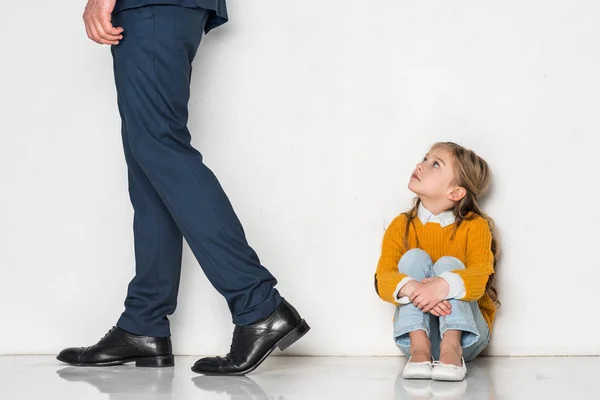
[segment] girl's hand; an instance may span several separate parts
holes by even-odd
[[[433,307],[433,309],[429,312],[433,315],[438,317],[442,316],[446,316],[451,314],[451,310],[452,306],[451,305],[447,300],[443,300]]]
[[[450,288],[448,283],[442,278],[437,277],[433,278],[424,279],[421,285],[410,294],[409,298],[412,303],[422,311],[426,313],[431,311],[437,304],[444,300],[448,293]]]
[[[401,288],[401,289],[399,293],[399,297],[403,297],[405,296],[410,297],[415,290],[425,285],[423,283],[416,280],[412,280],[408,282]]]

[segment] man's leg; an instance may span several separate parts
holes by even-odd
[[[236,325],[248,325],[271,314],[281,303],[281,297],[275,288],[276,280],[261,264],[256,254],[247,242],[241,225],[227,197],[215,176],[203,163],[201,154],[192,147],[190,134],[187,128],[191,65],[201,40],[206,14],[206,10],[164,5],[143,7],[124,11],[116,15],[117,23],[125,29],[124,38],[113,50],[115,76],[120,110],[132,156],[162,201],[191,248],[211,283],[226,299]],[[151,281],[145,280],[139,288],[134,279],[132,292],[144,292],[151,297],[165,282],[158,277],[153,286],[145,286]],[[173,295],[178,291],[172,287],[166,290]],[[125,317],[120,323],[127,324]]]
[[[129,194],[134,211],[134,238],[136,273],[129,285],[124,311],[116,325],[133,334],[157,337],[171,336],[167,316],[172,314],[176,307],[181,268],[182,244],[182,236],[168,211],[159,196],[133,156],[131,151],[127,129],[123,122],[122,132],[124,152],[128,168]]]
[[[194,372],[209,374],[245,374],[255,369],[277,346],[283,351],[311,329],[291,305],[282,299],[275,288],[276,280],[261,264],[256,254],[247,243],[244,232],[227,197],[213,173],[203,164],[201,155],[191,145],[191,139],[187,126],[191,64],[200,42],[207,14],[201,9],[163,5],[142,7],[123,11],[114,16],[114,22],[125,29],[124,39],[112,49],[119,107],[123,123],[124,146],[129,169],[131,198],[135,209],[136,259],[136,276],[130,285],[125,311],[116,327],[95,345],[87,348],[71,348],[63,350],[57,359],[75,365],[113,365],[134,361],[141,366],[173,366],[173,358],[166,316],[175,310],[180,271],[181,249],[181,232],[186,239],[211,283],[226,298],[236,326],[230,353],[225,357],[210,357],[199,360],[193,367]]]
[[[126,127],[132,154],[163,202],[197,258],[211,283],[226,299],[236,325],[230,353],[225,357],[210,357],[199,360],[193,367],[194,372],[209,374],[245,374],[255,369],[277,347],[284,350],[311,329],[294,308],[281,297],[275,288],[276,280],[261,264],[255,252],[248,244],[242,227],[228,199],[215,176],[202,162],[202,156],[191,145],[191,137],[187,128],[191,65],[199,45],[206,18],[205,10],[163,5],[145,7],[120,13],[120,24],[125,30],[125,38],[114,50],[115,74],[121,114]]]

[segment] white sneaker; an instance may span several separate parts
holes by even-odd
[[[410,357],[403,370],[402,376],[406,379],[431,379],[432,366],[432,362],[412,362]]]
[[[450,364],[446,364],[436,361],[433,363],[433,367],[431,371],[431,379],[439,381],[463,381],[466,375],[467,369],[465,363],[464,358],[461,358],[462,366],[460,367]]]

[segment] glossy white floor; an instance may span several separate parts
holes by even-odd
[[[48,356],[0,356],[0,399],[62,399],[92,400],[97,399],[123,400],[136,399],[161,400],[198,399],[264,400],[321,399],[394,399],[511,399],[600,399],[600,358],[501,358],[497,357],[481,358],[469,364],[467,380],[460,383],[450,383],[404,380],[398,375],[406,359],[402,358],[351,358],[289,357],[271,357],[255,372],[247,377],[230,378],[224,377],[207,377],[194,374],[189,368],[197,357],[176,357],[176,368],[150,369],[127,366],[100,368],[69,367]]]

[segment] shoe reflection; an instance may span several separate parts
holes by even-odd
[[[405,399],[416,400],[429,400],[431,389],[431,380],[425,380],[403,379],[401,371],[396,378],[395,384],[394,395],[395,400]]]
[[[231,400],[271,400],[275,399],[282,400],[285,398],[281,396],[274,397],[268,396],[266,392],[254,381],[250,378],[246,376],[199,376],[192,379],[192,381],[196,387],[204,391],[219,393],[223,393],[229,395]]]
[[[70,382],[84,382],[96,388],[99,392],[109,394],[110,400],[118,400],[131,397],[137,395],[143,396],[144,399],[153,400],[171,400],[173,388],[174,368],[141,368],[130,366],[117,366],[113,367],[68,367],[58,370],[57,373],[60,378]]]
[[[428,380],[424,380],[404,379],[401,372],[397,377],[395,383],[395,400],[405,399],[416,400],[442,399],[447,400],[461,399],[465,398],[467,386],[467,381],[465,380],[458,382],[443,382]]]
[[[431,394],[433,399],[442,399],[447,400],[462,399],[466,398],[467,388],[467,380],[456,382],[452,382],[432,381],[431,386]]]
[[[465,380],[458,382],[447,382],[428,380],[412,380],[404,379],[401,372],[396,376],[394,391],[394,400],[406,399],[415,400],[427,399],[446,400],[473,399],[490,400],[494,398],[494,391],[490,371],[489,360],[478,360],[470,363],[469,370],[469,374]]]

